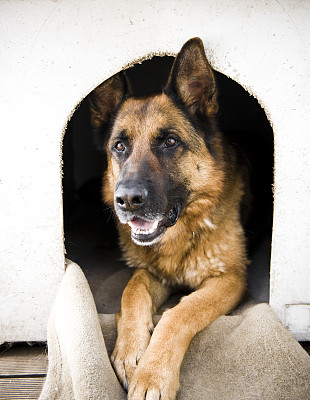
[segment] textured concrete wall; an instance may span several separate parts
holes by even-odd
[[[1,72],[0,143],[0,340],[44,340],[48,312],[64,270],[62,218],[61,167],[61,143],[66,122],[79,102],[98,84],[131,63],[154,54],[175,54],[186,40],[194,36],[200,36],[204,42],[207,54],[214,68],[235,80],[256,97],[264,108],[274,129],[275,139],[275,207],[271,281],[271,304],[284,323],[291,313],[286,313],[286,304],[310,304],[310,276],[308,272],[310,255],[310,151],[309,128],[310,124],[309,31],[310,10],[308,1],[208,1],[146,0],[105,2],[100,0],[18,1],[0,1]],[[296,329],[306,330],[305,323]]]

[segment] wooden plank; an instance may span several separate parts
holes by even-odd
[[[46,347],[38,346],[30,346],[20,347],[18,346],[1,350],[0,351],[0,379],[12,376],[45,376],[47,369],[47,354]]]
[[[38,345],[32,346],[24,346],[0,347],[0,400],[22,400],[26,399],[31,400],[37,400],[40,394],[44,383],[47,368],[47,354],[46,347]]]
[[[0,400],[22,400],[26,399],[31,400],[37,400],[40,395],[44,382],[45,377],[37,378],[29,377],[31,378],[0,378]]]

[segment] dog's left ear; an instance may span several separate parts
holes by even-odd
[[[217,91],[215,79],[212,69],[206,57],[202,41],[198,38],[193,38],[186,42],[177,56],[174,62],[165,91],[171,90],[176,93],[186,106],[191,114],[198,112],[210,116],[215,115],[218,109],[217,96]]]

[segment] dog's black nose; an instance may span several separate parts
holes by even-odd
[[[145,203],[147,199],[148,195],[148,191],[144,186],[140,185],[120,185],[115,192],[115,201],[118,206],[125,211],[129,210],[132,211],[142,207]]]

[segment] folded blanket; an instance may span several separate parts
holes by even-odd
[[[268,400],[310,400],[310,358],[294,338],[281,324],[267,304],[250,304],[241,308],[233,315],[220,317],[208,327],[196,335],[189,348],[181,368],[180,383],[180,390],[177,396],[177,400]],[[99,400],[103,399],[114,400],[125,399],[126,395],[121,388],[112,368],[109,360],[116,338],[115,314],[98,314],[87,282],[80,268],[71,261],[68,266],[52,309],[48,326],[48,340],[49,366],[46,381],[39,400]]]
[[[48,324],[48,357],[49,361],[47,377],[39,400],[112,400],[125,399],[126,397],[115,375],[110,363],[106,349],[93,297],[83,272],[76,264],[69,261],[51,312]]]

